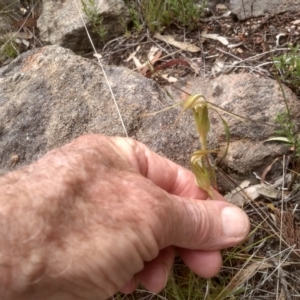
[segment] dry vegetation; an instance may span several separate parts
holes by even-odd
[[[163,12],[154,9],[155,3],[163,6],[167,1],[149,1],[127,0],[130,10],[131,20],[124,35],[105,44],[98,50],[106,64],[123,65],[158,81],[160,85],[173,84],[184,76],[191,75],[212,77],[233,72],[248,72],[277,79],[289,85],[295,92],[299,94],[300,60],[297,44],[300,38],[300,12],[287,12],[276,15],[269,15],[240,22],[222,6],[209,10],[204,7],[188,6],[188,11],[183,16],[179,1],[168,1],[169,5]],[[275,163],[283,170],[276,178],[281,181],[275,197],[261,196],[257,201],[247,200],[244,209],[251,219],[252,231],[247,241],[242,245],[223,252],[224,266],[220,274],[211,280],[201,279],[192,273],[177,259],[172,275],[165,290],[158,295],[154,295],[140,288],[132,295],[117,295],[112,299],[187,299],[296,299],[300,298],[300,278],[299,258],[300,254],[299,203],[300,196],[298,175],[300,171],[299,142],[293,123],[288,114],[277,118],[283,130],[277,135],[291,145],[291,155],[279,158]],[[1,64],[5,65],[22,52],[42,45],[38,38],[36,26],[39,10],[39,0],[7,2],[0,2],[0,12],[8,25],[0,37]],[[216,40],[206,34],[218,34],[222,39]],[[84,56],[93,59],[93,53],[83,53]],[[168,34],[180,45],[165,38]]]

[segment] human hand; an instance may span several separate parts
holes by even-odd
[[[194,272],[204,277],[211,277],[219,271],[222,263],[220,249],[235,245],[245,238],[249,230],[249,222],[247,216],[239,209],[228,203],[217,193],[215,201],[200,201],[207,198],[207,194],[196,186],[193,174],[185,169],[151,151],[144,145],[132,139],[94,135],[87,135],[79,138],[61,148],[52,151],[35,163],[18,171],[10,173],[0,179],[1,192],[0,197],[0,243],[1,247],[0,264],[0,299],[104,299],[112,295],[117,291],[132,292],[138,283],[142,283],[145,287],[153,292],[159,292],[164,286],[173,263],[175,246],[184,261]]]

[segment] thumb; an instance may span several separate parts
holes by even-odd
[[[198,200],[184,199],[179,197],[173,196],[175,198],[168,213],[169,229],[164,242],[168,245],[172,245],[188,249],[211,250],[217,250],[233,246],[244,240],[249,232],[250,224],[248,217],[241,209],[224,201],[214,200]]]

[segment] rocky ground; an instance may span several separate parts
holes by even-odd
[[[199,25],[199,30],[192,32],[185,31],[175,26],[172,30],[165,30],[164,34],[173,36],[175,40],[199,46],[194,51],[183,51],[167,42],[163,42],[159,39],[145,31],[125,37],[120,37],[106,44],[101,53],[105,61],[110,64],[123,65],[132,69],[136,69],[134,62],[128,58],[134,52],[141,62],[145,62],[150,50],[154,45],[162,50],[161,58],[158,63],[162,66],[161,76],[171,76],[179,79],[187,75],[209,77],[215,77],[223,74],[247,72],[261,76],[274,77],[271,72],[272,64],[272,56],[284,55],[290,45],[297,45],[300,38],[300,11],[288,11],[276,14],[269,14],[246,20],[242,22],[234,15],[230,14],[226,6],[222,4],[217,6],[208,17],[204,18]],[[215,35],[210,38],[202,37],[203,33]],[[168,61],[171,67],[163,64]],[[179,60],[171,64],[172,59]],[[219,41],[215,39],[218,35]]]
[[[237,118],[227,114],[222,114],[230,126],[231,140],[228,154],[219,168],[220,188],[224,193],[231,192],[227,198],[246,210],[251,218],[254,231],[246,245],[236,252],[233,260],[229,260],[231,268],[227,264],[221,274],[227,281],[217,278],[213,284],[222,283],[222,289],[231,292],[218,298],[212,295],[208,299],[298,299],[300,294],[298,262],[300,242],[299,219],[299,199],[298,186],[294,185],[292,191],[281,191],[276,188],[287,182],[285,188],[290,184],[293,173],[288,170],[299,171],[293,149],[281,143],[265,143],[273,135],[275,115],[285,111],[285,103],[289,105],[294,122],[299,124],[300,106],[297,87],[280,86],[276,80],[277,73],[273,62],[273,58],[289,53],[291,46],[296,47],[300,38],[300,5],[295,1],[280,0],[268,1],[210,1],[210,7],[191,32],[175,22],[158,33],[151,33],[144,27],[137,32],[131,21],[126,34],[121,33],[120,27],[114,25],[123,18],[130,18],[122,0],[116,0],[107,29],[109,35],[104,43],[91,33],[97,48],[97,56],[92,50],[80,14],[73,1],[65,1],[55,7],[52,1],[39,1],[35,7],[33,1],[10,2],[2,0],[0,7],[10,18],[0,18],[2,37],[8,33],[17,41],[11,44],[18,52],[15,60],[2,51],[0,58],[0,137],[1,155],[0,168],[3,173],[30,162],[52,148],[61,145],[85,132],[125,135],[107,85],[110,83],[121,112],[128,135],[144,142],[156,151],[183,165],[188,167],[190,154],[198,148],[198,138],[190,115],[184,115],[174,124],[181,109],[170,110],[150,116],[146,114],[158,111],[186,99],[188,93],[202,93],[208,101],[246,119]],[[210,135],[211,148],[225,148],[226,140],[221,121],[216,114],[211,113],[212,129]],[[132,298],[179,299],[165,292],[158,296],[148,295],[143,292],[138,293]],[[98,63],[99,57],[104,65],[108,83],[104,77]],[[232,191],[241,183],[244,191]],[[88,19],[83,16],[86,27],[90,29]],[[229,251],[225,256],[230,258],[234,253]],[[51,46],[41,47],[49,44],[59,44]]]

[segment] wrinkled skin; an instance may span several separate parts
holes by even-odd
[[[61,148],[51,151],[35,163],[0,178],[0,243],[1,247],[0,260],[0,299],[65,299],[105,299],[119,290],[130,294],[139,282],[152,292],[158,292],[164,287],[173,263],[175,247],[184,261],[193,271],[204,277],[211,277],[218,273],[222,263],[220,249],[235,245],[245,238],[249,230],[249,222],[247,217],[242,211],[226,202],[219,194],[215,193],[215,200],[202,201],[207,198],[207,194],[196,186],[193,174],[183,168],[151,151],[144,145],[132,139],[97,135],[87,135],[79,138]]]

